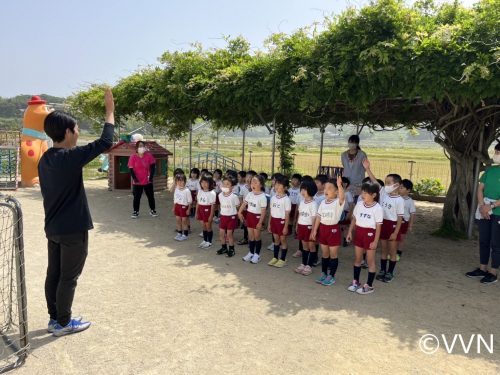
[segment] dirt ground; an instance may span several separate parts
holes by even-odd
[[[159,218],[146,216],[147,201],[143,196],[141,216],[137,221],[130,219],[132,196],[127,192],[107,192],[106,181],[87,181],[86,186],[95,228],[90,234],[89,256],[75,296],[74,315],[80,314],[92,321],[92,328],[82,333],[56,339],[46,333],[47,317],[43,288],[46,265],[46,242],[43,231],[43,209],[39,189],[20,190],[14,194],[21,202],[24,214],[29,323],[31,352],[24,366],[14,372],[18,374],[262,374],[393,373],[398,374],[463,373],[500,374],[500,284],[485,286],[462,275],[477,265],[477,241],[456,242],[432,237],[428,233],[438,227],[441,205],[417,202],[418,220],[408,248],[396,269],[396,279],[390,284],[375,282],[376,293],[364,297],[345,290],[352,278],[353,251],[351,247],[341,249],[337,283],[330,287],[316,285],[313,280],[321,270],[315,269],[313,275],[306,277],[292,272],[298,260],[290,257],[288,268],[278,269],[267,266],[272,253],[263,249],[263,261],[257,265],[245,264],[240,257],[246,253],[244,246],[237,247],[237,256],[231,259],[215,255],[216,247],[208,251],[199,249],[198,222],[189,240],[182,243],[174,241],[174,219],[171,213],[171,195],[165,192],[156,195]],[[454,334],[462,334],[466,345],[472,334],[494,335],[494,351],[492,355],[483,348],[478,354],[475,340],[468,355],[458,343],[450,355],[442,345],[435,354],[424,354],[419,347],[420,336],[429,333],[452,340]],[[264,246],[270,242],[270,235],[264,235]],[[366,280],[367,272],[362,270],[362,280]],[[297,245],[294,241],[290,250],[295,250]]]

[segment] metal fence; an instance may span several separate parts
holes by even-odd
[[[24,245],[23,238],[23,223],[21,206],[15,198],[0,195],[0,269],[0,296],[1,300],[0,313],[0,333],[2,340],[0,347],[0,373],[19,367],[24,363],[29,347],[26,288],[25,279]]]

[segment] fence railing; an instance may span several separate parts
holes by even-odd
[[[197,153],[192,155],[191,162],[191,166],[201,169],[205,168],[212,171],[215,169],[222,169],[223,171],[228,169],[237,170],[242,170],[242,163],[218,153],[212,152],[203,152],[201,153]],[[180,161],[176,167],[181,168],[185,170],[189,168],[189,157],[183,157]]]

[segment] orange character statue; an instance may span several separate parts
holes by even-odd
[[[24,114],[20,154],[21,152],[21,183],[23,187],[30,187],[39,184],[38,171],[38,163],[43,154],[48,148],[47,142],[48,138],[44,131],[44,121],[47,115],[51,112],[46,105],[46,101],[37,96],[33,96],[29,102]]]

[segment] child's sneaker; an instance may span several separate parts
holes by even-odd
[[[220,222],[220,220],[217,216],[216,218],[215,216],[214,221],[215,224],[219,224]]]
[[[248,262],[251,260],[254,254],[250,252],[248,252],[247,255],[246,255],[243,257],[242,258],[243,261]]]
[[[305,267],[305,265],[304,264],[300,264],[299,266],[294,269],[295,272],[301,274]]]
[[[364,286],[357,289],[356,292],[357,293],[362,295],[369,294],[374,292],[374,288],[369,286],[368,284],[364,284]]]
[[[394,277],[395,276],[391,273],[387,272],[385,275],[384,279],[383,281],[387,283],[389,283],[393,281]]]
[[[313,272],[311,267],[307,265],[303,268],[302,275],[307,276],[311,274]]]
[[[179,241],[180,241],[180,237],[183,235],[181,233],[177,233],[177,234],[174,238],[174,240]]]
[[[222,248],[218,250],[217,253],[219,255],[221,255],[227,253],[228,251],[227,247],[220,247]]]
[[[64,327],[57,323],[54,327],[53,334],[56,337],[64,336],[65,335],[80,332],[85,330],[89,328],[91,324],[90,322],[82,322],[81,320],[71,319],[71,321],[65,326]]]
[[[244,239],[242,239],[236,243],[239,245],[247,245],[248,243],[248,239],[242,238]]]
[[[385,271],[381,270],[377,273],[376,278],[376,279],[380,281],[384,281],[386,273]]]
[[[324,282],[327,277],[327,273],[326,275],[324,272],[322,272],[320,277],[314,281],[317,282],[315,283],[322,284]]]
[[[139,212],[134,211],[131,216],[132,219],[138,219],[139,216]]]
[[[276,258],[272,258],[268,263],[269,266],[274,266],[278,261],[278,259]]]
[[[256,264],[260,262],[261,258],[260,255],[255,253],[255,255],[254,253],[251,259],[251,263],[253,264]]]
[[[200,238],[203,238],[204,237],[204,233],[202,231],[199,235]]]
[[[267,248],[267,250],[272,251],[274,251],[274,243],[271,243]]]
[[[366,269],[368,268],[368,264],[367,264],[366,260],[364,260],[360,263],[362,264],[360,265],[362,269]]]
[[[235,254],[235,250],[231,248],[232,249],[227,250],[226,255],[226,257],[233,257]]]
[[[283,260],[279,259],[274,265],[274,267],[278,268],[282,268],[282,267],[286,266],[287,263],[286,260]]]
[[[479,268],[478,268],[473,271],[469,272],[468,271],[465,275],[468,277],[473,278],[481,278],[485,277],[488,273],[487,271],[484,271]]]
[[[207,241],[202,241],[198,246],[199,248],[203,248],[205,246],[206,242]]]
[[[357,289],[361,287],[360,286],[359,283],[355,280],[353,280],[351,284],[348,286],[347,290],[351,292],[356,292]]]
[[[189,237],[183,234],[179,237],[178,241],[186,241],[188,238]]]
[[[301,257],[302,256],[302,252],[299,250],[297,250],[292,256],[292,257],[297,258]]]
[[[150,213],[151,216],[154,217],[158,217],[158,215],[156,211],[155,210],[151,210]]]
[[[322,285],[327,286],[333,285],[334,284],[336,280],[334,279],[336,278],[330,275],[328,275],[324,281],[323,280]]]
[[[202,249],[207,249],[212,247],[212,243],[208,242],[205,242],[204,246],[201,246]]]

